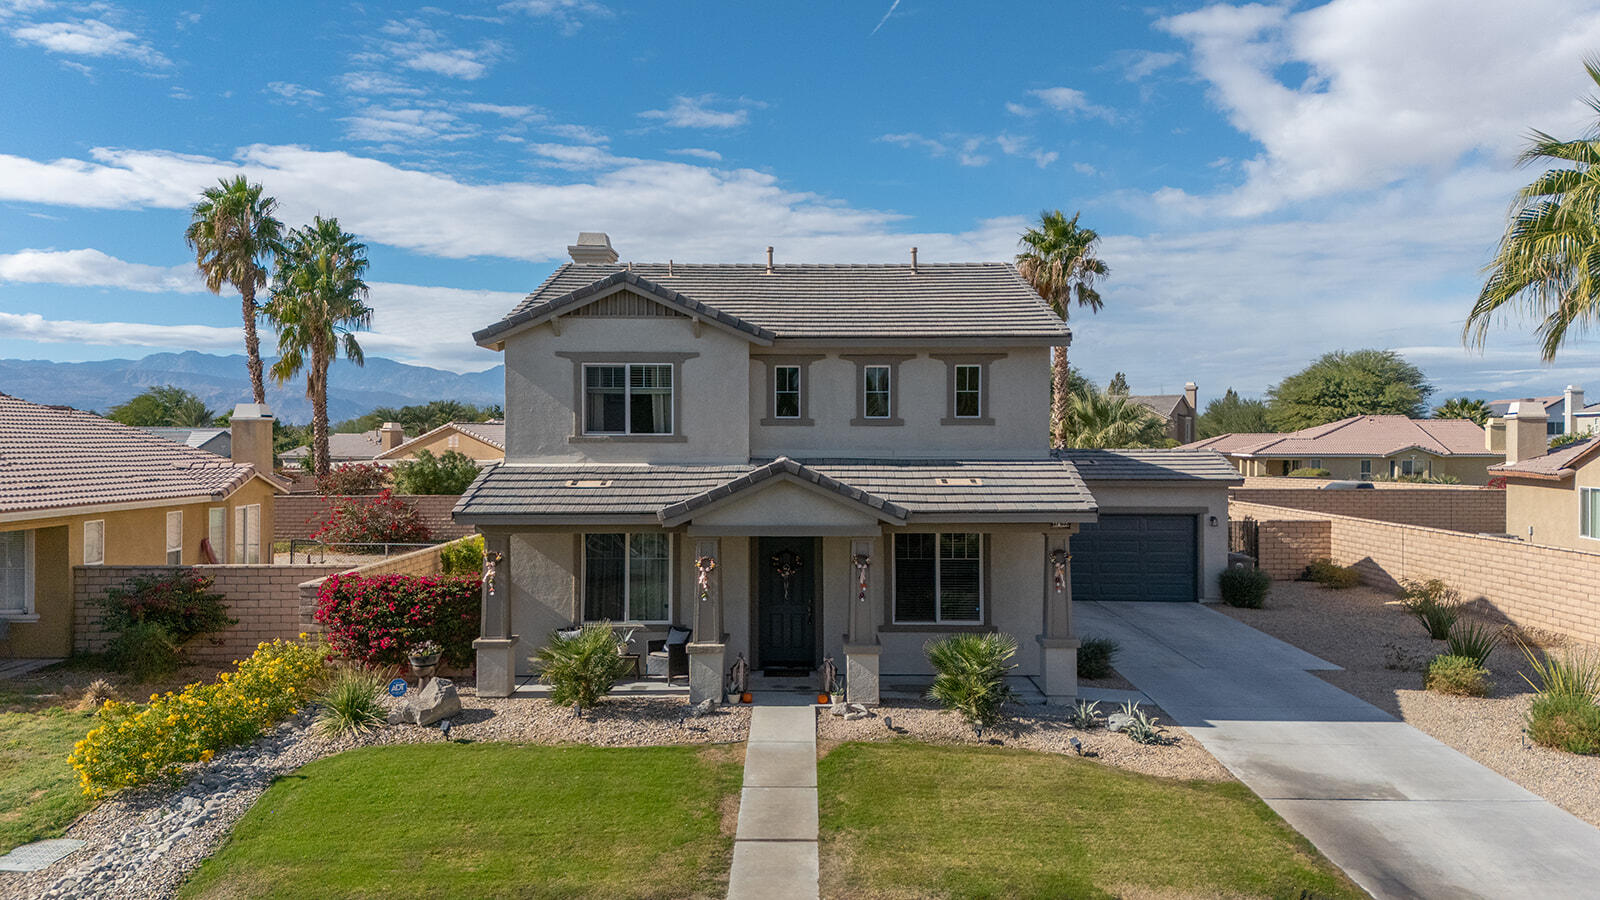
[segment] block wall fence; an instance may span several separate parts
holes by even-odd
[[[1249,503],[1322,512],[1360,518],[1477,534],[1482,533],[1498,534],[1506,531],[1506,492],[1499,488],[1381,483],[1369,490],[1327,491],[1316,489],[1323,481],[1285,478],[1249,478],[1243,486],[1229,489],[1230,502]]]
[[[331,501],[342,498],[310,494],[279,495],[274,504],[273,525],[273,538],[276,542],[297,539],[308,539],[326,523]],[[393,495],[416,509],[435,540],[451,540],[474,533],[471,527],[453,522],[450,513],[459,500],[459,495],[397,495]]]

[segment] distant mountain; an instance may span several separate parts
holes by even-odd
[[[179,353],[156,353],[137,360],[122,359],[72,363],[37,360],[0,359],[0,392],[39,403],[59,404],[103,412],[152,386],[171,385],[191,391],[220,414],[252,399],[245,359],[242,355],[221,356],[188,351]],[[329,417],[333,421],[356,417],[380,406],[397,406],[446,399],[483,405],[504,403],[504,374],[501,365],[479,373],[461,374],[369,356],[363,368],[341,359],[330,369]],[[289,423],[310,422],[311,408],[300,379],[278,388],[268,379],[267,400],[278,420]]]

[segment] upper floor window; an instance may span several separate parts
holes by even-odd
[[[982,416],[981,399],[982,366],[974,364],[955,365],[954,406],[954,415],[959,418],[976,418]]]
[[[901,362],[915,358],[915,354],[874,353],[870,354],[842,354],[841,359],[854,363],[856,368],[856,384],[855,415],[849,423],[853,426],[902,426],[899,368]]]
[[[989,397],[990,364],[1005,358],[1006,354],[986,353],[934,353],[931,357],[946,363],[946,393],[945,412],[939,424],[969,426],[994,424]]]
[[[773,368],[774,385],[773,408],[775,418],[792,419],[801,418],[801,367],[797,365],[778,365]]]
[[[673,429],[673,365],[651,364],[584,365],[585,400],[584,411],[585,432],[592,434],[632,434],[669,435]]]
[[[891,417],[891,367],[887,365],[868,365],[863,368],[863,409],[865,418],[878,419],[886,419]]]
[[[979,624],[982,620],[982,535],[975,533],[899,533],[894,536],[893,584],[894,618],[895,623],[932,624]]]

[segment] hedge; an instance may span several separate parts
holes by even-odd
[[[427,640],[439,643],[446,665],[464,669],[473,663],[472,641],[479,636],[480,610],[480,579],[471,575],[433,576],[389,575],[369,577],[339,573],[324,580],[319,591],[315,621],[322,625],[333,648],[349,659],[369,666],[400,665],[406,661],[406,648]]]

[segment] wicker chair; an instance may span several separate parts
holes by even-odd
[[[669,628],[665,639],[652,640],[647,643],[647,649],[650,657],[658,659],[665,658],[667,683],[671,684],[674,677],[681,676],[687,678],[689,674],[687,644],[692,634],[691,630],[673,626]]]

